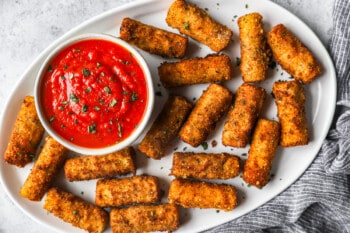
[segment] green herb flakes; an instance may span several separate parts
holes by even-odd
[[[52,72],[53,70],[51,65],[49,65],[48,68],[48,72]]]
[[[106,86],[105,85],[104,90],[107,94],[111,94],[111,91],[110,87]]]
[[[83,68],[82,72],[83,76],[87,77],[91,75],[90,71],[86,68]]]
[[[86,112],[88,108],[87,105],[83,105],[82,108],[82,112],[86,113],[84,112]]]
[[[113,99],[110,104],[111,107],[113,107],[117,104],[117,100],[115,99]]]
[[[130,98],[130,101],[133,102],[137,100],[138,98],[138,94],[134,92],[133,92]]]
[[[91,92],[93,90],[91,89],[93,88],[89,87],[87,88],[86,88],[84,92],[86,93],[86,94]]]
[[[201,145],[205,151],[206,150],[208,149],[208,143],[207,142],[203,142]]]
[[[118,124],[118,136],[121,137],[122,137],[122,126],[119,122]]]
[[[96,129],[96,124],[94,123],[89,126],[88,127],[88,132],[94,134],[97,132]]]
[[[79,98],[78,98],[72,93],[70,93],[69,96],[70,100],[76,103],[80,102],[79,101]]]
[[[49,120],[50,123],[54,121],[55,120],[55,116],[52,116]]]
[[[189,23],[187,22],[185,22],[184,25],[185,30],[189,30],[190,28],[189,27]]]

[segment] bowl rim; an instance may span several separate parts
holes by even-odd
[[[152,76],[148,64],[142,55],[134,47],[118,37],[109,34],[99,33],[86,33],[74,36],[57,45],[49,54],[41,65],[35,79],[34,90],[35,107],[40,121],[47,133],[66,148],[74,152],[84,155],[100,155],[112,153],[120,150],[131,145],[134,142],[142,135],[147,126],[152,114],[155,100],[153,82]],[[137,127],[129,136],[118,143],[109,146],[98,148],[90,148],[77,145],[59,135],[50,125],[47,118],[43,112],[41,102],[41,88],[45,73],[51,61],[63,50],[69,46],[80,41],[89,40],[94,40],[92,39],[105,40],[121,46],[133,54],[134,57],[140,65],[145,77],[147,85],[147,103],[143,117]]]

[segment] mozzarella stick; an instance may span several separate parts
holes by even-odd
[[[237,147],[241,148],[246,146],[249,142],[251,135],[252,130],[259,115],[263,107],[264,101],[266,97],[266,91],[261,87],[255,86],[245,83],[244,83],[238,88],[234,102],[233,107],[229,110],[227,119],[224,125],[224,129],[222,133],[222,141],[223,145],[228,146]]]
[[[188,118],[180,130],[179,135],[180,139],[194,147],[196,147],[205,141],[209,135],[215,128],[216,124],[223,115],[229,108],[233,97],[232,93],[226,88],[218,84],[212,83],[204,92],[198,100]]]
[[[169,9],[166,17],[166,21],[169,26],[177,29],[183,34],[187,35],[212,49],[213,51],[218,52],[222,50],[227,47],[230,42],[233,32],[227,27],[215,21],[205,10],[198,7],[183,0],[177,0],[172,3]]]
[[[95,202],[98,206],[103,207],[116,207],[140,203],[154,203],[159,201],[160,197],[160,191],[158,178],[154,176],[138,176],[140,175],[121,179],[102,179],[97,181],[96,187],[96,191]]]
[[[277,113],[279,120],[281,124],[281,138],[280,145],[284,147],[289,147],[303,145],[307,145],[309,141],[306,112],[305,109],[305,104],[306,98],[305,91],[301,83],[295,80],[294,81],[280,82],[275,82],[273,86],[273,92],[275,100],[277,107]]]
[[[220,82],[227,81],[231,79],[231,71],[230,58],[226,55],[223,54],[219,55],[210,54],[204,58],[196,58],[184,60],[176,62],[165,62],[161,64],[158,68],[158,72],[162,85],[167,88],[204,83],[215,82]]]
[[[78,197],[73,194],[57,188],[51,188],[48,192],[45,200],[43,208],[57,217],[68,223],[72,224],[74,226],[85,230],[89,232],[96,233],[101,233],[106,228],[108,221],[108,213],[102,209]]]
[[[179,217],[180,219],[178,207],[174,204],[166,204],[150,205],[149,206],[143,205],[132,206],[127,208],[117,209],[112,209],[110,213],[110,224],[113,233],[126,233],[124,232],[133,233],[145,232],[162,231],[166,231],[170,232],[176,230],[180,224]]]
[[[40,122],[36,111],[35,104],[33,96],[26,96],[24,99],[19,111],[11,133],[10,139],[5,152],[4,157],[5,162],[19,167],[23,167],[27,164],[33,161],[35,157],[37,149],[41,141],[44,134],[44,129]]]
[[[20,195],[32,201],[40,201],[49,188],[60,169],[62,168],[67,155],[68,150],[56,141],[50,136],[47,136],[42,150],[39,155],[37,160],[28,176],[20,190]]]
[[[214,154],[186,152],[175,152],[173,155],[173,161],[170,175],[172,175],[178,178],[186,178],[209,179],[226,179],[233,178],[239,175],[240,171],[240,160],[238,156],[233,155],[226,153]]]
[[[152,26],[145,24],[133,19],[129,18],[124,18],[121,25],[120,30],[120,38],[125,41],[140,48],[141,49],[153,54],[159,55],[163,57],[174,58],[181,58],[185,56],[188,41],[187,37],[183,36]]]
[[[225,211],[229,211],[235,208],[237,204],[237,199],[236,190],[234,186],[226,184],[218,184],[201,181],[188,180],[184,179],[176,179],[171,182],[168,197],[169,202],[177,204],[185,208],[213,208],[220,209]]]
[[[192,108],[192,103],[188,101],[185,97],[179,96],[170,96],[163,108],[161,112],[141,142],[138,146],[138,149],[149,157],[155,159],[161,159],[165,155],[165,151],[170,142],[175,139],[182,125],[183,124]]]
[[[267,44],[263,27],[262,16],[258,13],[254,12],[240,17],[238,20],[240,45],[241,53],[241,61],[240,68],[242,76],[244,82],[260,82],[265,80],[267,71],[271,56],[271,53],[267,45]]]
[[[280,135],[280,126],[279,122],[271,120],[265,119],[259,119],[258,121],[253,135],[252,142],[249,152],[249,154],[244,166],[244,169],[242,178],[249,184],[261,188],[267,184],[269,180],[270,172],[272,165],[275,153],[279,143]]]
[[[97,156],[81,156],[73,158],[68,159],[65,163],[64,167],[65,175],[68,181],[78,181],[94,179],[101,178],[108,178],[126,174],[131,173],[135,174],[136,171],[133,159],[135,152],[132,147],[128,147],[124,149],[110,154]]]
[[[322,67],[313,55],[311,51],[287,28],[282,24],[278,24],[269,31],[267,35],[267,41],[272,51],[274,59],[279,63],[284,70],[285,70],[297,80],[298,80],[305,84],[311,83],[316,77],[322,73]]]

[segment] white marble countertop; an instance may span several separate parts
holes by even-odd
[[[52,0],[42,1],[38,0],[28,1],[17,1],[0,1],[0,29],[1,33],[0,40],[0,114],[2,114],[4,105],[9,95],[25,70],[39,54],[42,51],[55,40],[72,28],[92,17],[112,8],[126,4],[134,0],[100,0],[102,1],[82,0],[69,1],[63,0]],[[273,0],[293,13],[306,23],[320,38],[326,48],[332,32],[332,0],[324,0],[321,5],[319,0]],[[10,232],[15,233],[25,232],[28,233],[46,233],[51,231],[32,220],[23,213],[12,202],[1,187],[0,189],[0,233]]]

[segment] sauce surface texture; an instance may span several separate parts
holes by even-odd
[[[46,72],[43,83],[42,98],[45,114],[54,130],[64,138],[79,146],[93,148],[99,148],[115,144],[128,137],[135,129],[143,117],[147,103],[147,86],[145,76],[139,64],[130,52],[121,46],[105,40],[92,39],[78,42],[66,48],[53,59]]]

